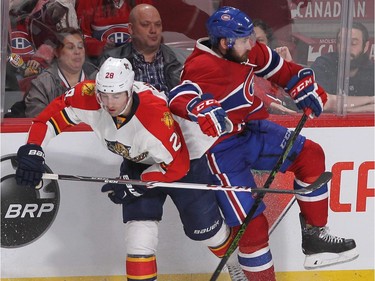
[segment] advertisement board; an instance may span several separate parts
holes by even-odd
[[[2,206],[1,277],[13,279],[20,278],[86,276],[123,276],[125,272],[125,257],[124,238],[126,234],[121,216],[121,207],[112,203],[105,194],[100,193],[101,184],[95,183],[60,181],[52,186],[47,182],[48,188],[31,194],[22,190],[9,192],[8,182],[3,178],[15,171],[7,157],[16,153],[18,147],[25,142],[26,132],[8,133],[2,131],[1,136]],[[330,183],[329,224],[332,234],[355,239],[360,254],[358,258],[351,262],[320,269],[321,272],[335,272],[342,278],[341,272],[356,272],[362,270],[374,273],[374,198],[375,194],[374,133],[374,126],[340,127],[303,128],[303,134],[321,144],[326,154],[327,171],[332,171],[334,175]],[[53,139],[45,149],[47,165],[52,173],[91,176],[117,177],[121,158],[102,148],[91,130],[64,133]],[[158,255],[158,274],[211,274],[219,262],[206,247],[185,237],[176,209],[171,201],[167,200],[164,210],[164,216],[160,225]],[[283,273],[307,272],[303,267],[304,256],[301,250],[301,237],[298,215],[299,209],[296,203],[289,206],[288,202],[294,200],[291,196],[283,198],[288,201],[281,210],[275,207],[284,195],[270,194],[265,197],[269,210],[267,215],[272,222],[280,220],[270,235],[270,244],[274,259],[276,272]],[[289,208],[284,217],[280,217],[287,207]]]

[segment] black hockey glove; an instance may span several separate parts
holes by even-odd
[[[16,170],[16,181],[18,185],[21,185],[35,188],[39,188],[41,187],[40,183],[42,182],[42,175],[45,171],[44,162],[44,153],[42,149],[39,145],[31,144],[27,144],[20,147],[17,153],[17,160],[18,166]]]
[[[101,191],[107,193],[110,200],[116,204],[123,204],[128,203],[134,199],[139,197],[143,195],[147,190],[147,187],[145,186],[126,184],[120,184],[108,183],[104,185],[103,186],[101,190]],[[128,179],[130,178],[126,175],[122,176],[123,179]]]

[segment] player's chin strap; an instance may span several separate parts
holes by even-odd
[[[279,189],[259,188],[255,188],[244,186],[224,186],[204,184],[193,183],[173,182],[168,183],[166,182],[146,182],[138,180],[119,178],[92,177],[84,176],[63,175],[59,174],[53,174],[45,173],[42,178],[45,180],[58,180],[81,181],[103,183],[140,185],[145,186],[148,188],[162,187],[167,188],[178,188],[204,190],[229,191],[238,192],[268,193],[289,194],[299,194],[301,195],[310,193],[326,184],[332,177],[332,172],[325,172],[313,183],[301,189],[293,190],[295,189]]]
[[[243,235],[258,207],[266,193],[267,192],[265,192],[258,194],[254,203],[254,204],[245,218],[239,230],[221,260],[210,279],[210,281],[216,281],[220,274],[223,268],[231,255],[236,249],[238,245],[239,241]],[[269,189],[275,177],[288,155],[294,144],[297,137],[302,129],[312,111],[304,113],[296,127],[292,135],[289,139],[286,145],[285,149],[283,153],[279,158],[275,166],[269,175],[263,187],[265,189]],[[325,173],[321,174],[324,175]]]

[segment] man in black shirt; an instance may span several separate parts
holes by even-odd
[[[369,36],[368,31],[363,24],[355,22],[352,27],[352,34],[350,50],[350,58],[349,91],[346,103],[348,112],[353,112],[374,111],[374,62],[369,59],[368,51],[370,48]],[[337,104],[336,99],[338,71],[338,65],[340,46],[340,33],[339,31],[337,41],[337,52],[328,53],[318,57],[311,67],[315,72],[317,82],[330,94],[326,105],[324,109],[327,111],[335,110]]]

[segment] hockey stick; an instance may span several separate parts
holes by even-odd
[[[188,189],[209,190],[221,190],[226,191],[245,192],[262,193],[266,192],[270,193],[287,194],[297,194],[301,195],[310,193],[324,185],[325,181],[331,176],[329,172],[326,172],[323,176],[310,185],[298,190],[286,189],[276,189],[254,188],[249,187],[245,186],[224,186],[192,183],[174,182],[169,183],[165,182],[146,182],[138,180],[118,178],[93,177],[81,176],[65,175],[44,173],[42,179],[57,180],[81,181],[90,182],[107,183],[120,184],[124,184],[141,185],[146,186],[149,188],[159,187],[174,188],[184,188]]]
[[[294,197],[292,201],[290,201],[290,202],[278,218],[270,228],[269,231],[269,236],[270,236],[286,215],[293,205],[293,204],[298,200]]]
[[[254,204],[245,218],[238,231],[223,257],[222,257],[220,262],[211,276],[210,281],[216,281],[220,274],[223,268],[231,255],[236,249],[238,245],[239,241],[242,237],[253,216],[262,200],[265,194],[266,193],[260,193],[256,198]],[[304,113],[301,118],[294,131],[292,135],[288,140],[284,151],[279,158],[275,166],[268,177],[263,187],[264,189],[268,189],[272,183],[281,166],[287,157],[297,137],[302,129],[308,118],[308,115]],[[322,176],[325,174],[323,172]]]

